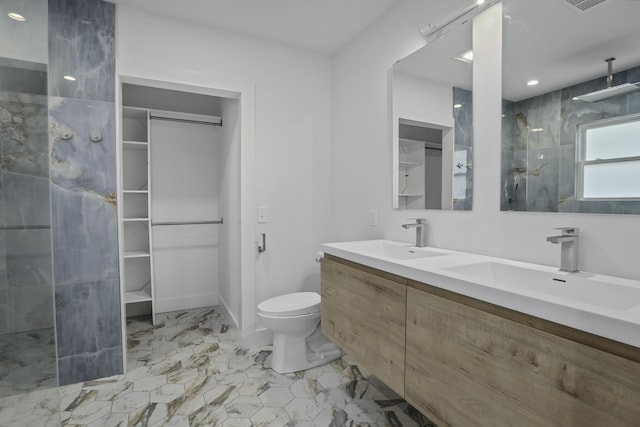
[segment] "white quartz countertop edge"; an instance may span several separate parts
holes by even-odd
[[[587,332],[640,348],[640,303],[628,309],[615,309],[590,305],[533,292],[525,294],[517,290],[510,290],[479,281],[474,282],[447,269],[451,267],[489,261],[504,263],[545,271],[556,271],[559,277],[570,274],[576,274],[597,279],[604,282],[621,283],[625,285],[640,288],[640,281],[585,272],[571,273],[560,272],[552,267],[494,257],[435,248],[416,248],[416,250],[426,249],[440,252],[448,256],[437,256],[419,260],[402,260],[369,253],[360,249],[357,241],[321,244],[323,252],[341,258],[460,294]],[[383,240],[365,242],[383,242],[393,245],[411,245],[408,243]]]

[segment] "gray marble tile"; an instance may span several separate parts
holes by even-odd
[[[59,385],[63,385],[72,384],[90,378],[100,378],[104,376],[111,375],[115,372],[122,372],[122,358],[121,347],[105,348],[97,353],[84,353],[61,357],[58,358]]]
[[[116,147],[115,124],[115,104],[108,102],[96,102],[55,97],[49,97],[49,125],[51,157],[51,165],[50,170],[52,182],[61,187],[75,191],[88,191],[104,197],[113,197],[116,189]],[[101,139],[95,143],[91,138],[92,134],[99,134]],[[65,131],[72,137],[67,140],[63,139]]]
[[[454,151],[467,151],[467,163],[468,167],[465,174],[465,199],[455,199],[453,209],[456,210],[471,210],[473,205],[473,107],[473,95],[471,91],[455,87],[453,89],[453,103],[462,106],[453,110],[454,119]]]
[[[52,214],[54,275],[56,287],[62,284],[87,282],[95,280],[118,280],[119,275],[117,231],[117,215],[115,206],[108,203],[101,197],[89,192],[80,192],[63,189],[56,185],[52,186]],[[120,310],[115,305],[111,310]]]
[[[120,320],[119,285],[117,279],[84,283],[62,284],[56,285],[56,321],[59,363],[60,384],[68,384],[122,373],[121,335]]]
[[[48,131],[48,111],[46,95],[34,95],[25,93],[0,91],[0,167],[3,172],[9,172],[20,173],[35,176],[47,177],[49,168]]]
[[[114,102],[115,78],[115,4],[99,0],[49,0],[49,94],[53,96]],[[62,78],[66,75],[71,75],[78,80],[69,81]]]
[[[9,172],[2,172],[2,181],[0,209],[1,209],[0,218],[1,223],[5,226],[50,226],[51,222],[50,203],[50,185],[48,177]]]
[[[81,353],[97,353],[104,349],[119,346],[121,341],[121,332],[118,320],[120,316],[119,301],[119,283],[115,280],[107,280],[84,283],[60,284],[56,286],[56,318],[58,339],[59,356],[63,357]]]

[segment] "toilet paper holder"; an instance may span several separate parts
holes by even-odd
[[[266,233],[261,233],[262,239],[262,245],[258,244],[258,252],[261,253],[266,251]]]

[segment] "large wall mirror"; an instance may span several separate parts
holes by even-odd
[[[473,152],[472,129],[472,23],[468,20],[400,61],[393,65],[392,143],[393,147],[393,207],[397,209],[423,209],[470,210],[472,206],[472,157]]]
[[[640,0],[576,1],[545,0],[503,0],[503,88],[501,209],[523,211],[640,214],[640,24]]]

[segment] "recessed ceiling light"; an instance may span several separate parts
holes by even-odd
[[[485,0],[477,0],[476,3],[477,5],[481,5],[485,3]]]
[[[456,109],[461,108],[462,106],[462,104],[454,104],[453,108],[454,107]]]
[[[539,82],[538,80],[531,80],[527,82],[527,85],[530,86],[534,86],[540,83]]]
[[[65,78],[63,79],[70,81],[76,81],[76,78],[70,75],[66,75],[62,77]]]
[[[531,130],[530,128],[531,132],[541,132],[545,130],[542,128],[532,128]]]
[[[22,22],[26,21],[26,19],[23,15],[13,12],[9,12],[8,15],[8,17],[16,21]]]

